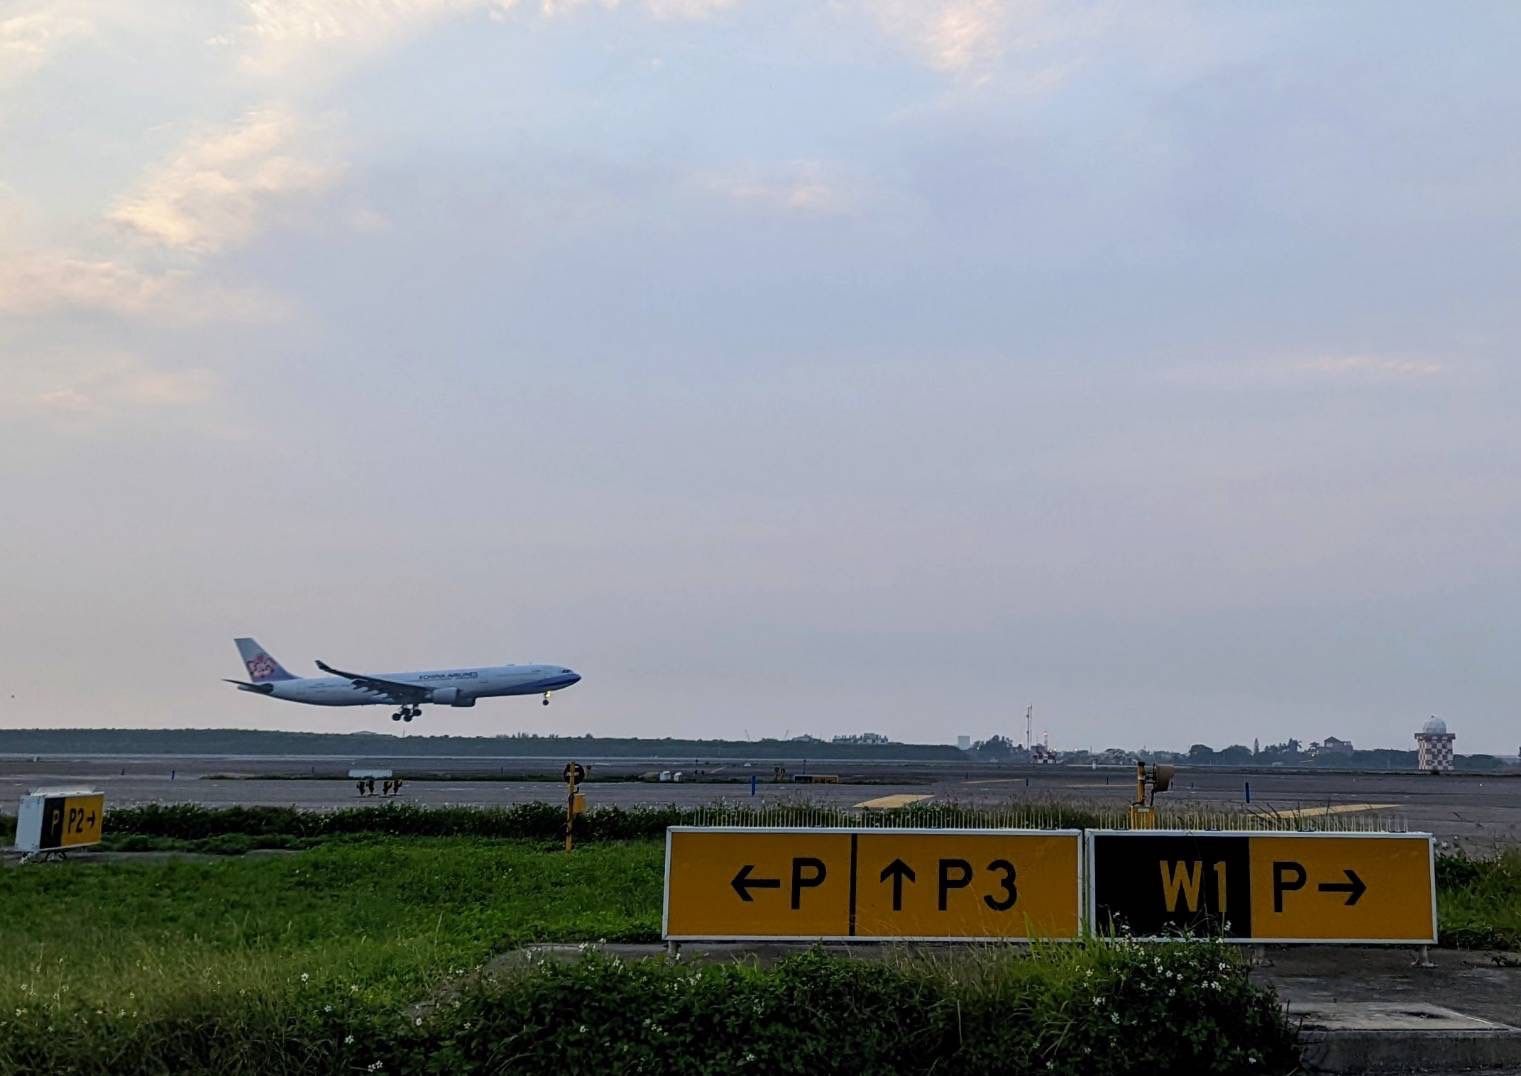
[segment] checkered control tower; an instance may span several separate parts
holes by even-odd
[[[1449,733],[1443,719],[1432,716],[1415,735],[1418,756],[1417,761],[1418,770],[1422,772],[1451,772],[1454,767],[1454,748],[1455,734]]]

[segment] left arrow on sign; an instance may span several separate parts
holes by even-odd
[[[1343,870],[1349,882],[1344,883],[1319,883],[1317,889],[1322,892],[1343,892],[1348,894],[1344,905],[1351,906],[1355,905],[1368,887],[1352,869],[1347,868]]]
[[[750,874],[755,865],[747,864],[742,866],[731,881],[731,886],[743,901],[749,902],[754,900],[749,891],[753,889],[779,889],[781,885],[781,880],[777,878],[751,878]]]

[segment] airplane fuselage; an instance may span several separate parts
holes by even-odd
[[[577,683],[580,677],[568,668],[548,665],[505,665],[501,666],[377,674],[385,680],[414,686],[428,693],[426,701],[436,705],[468,707],[480,698],[542,694],[559,690]],[[240,689],[288,701],[325,706],[391,705],[392,701],[374,691],[357,686],[352,679],[335,676],[322,676],[239,685]]]

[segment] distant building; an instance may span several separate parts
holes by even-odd
[[[969,750],[972,745],[972,738],[968,735],[957,735],[957,747],[962,750]]]
[[[1448,732],[1445,722],[1433,715],[1415,735],[1417,746],[1417,769],[1422,772],[1448,772],[1454,769],[1454,748],[1455,734]]]
[[[1351,756],[1354,752],[1354,747],[1351,741],[1343,740],[1333,736],[1328,736],[1320,746],[1318,753],[1324,755]]]
[[[892,742],[889,737],[883,734],[872,732],[857,734],[837,735],[832,738],[832,742],[836,744],[869,745],[886,745]]]

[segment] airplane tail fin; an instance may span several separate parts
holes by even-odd
[[[258,684],[297,679],[252,638],[236,638],[235,643],[253,684]]]

